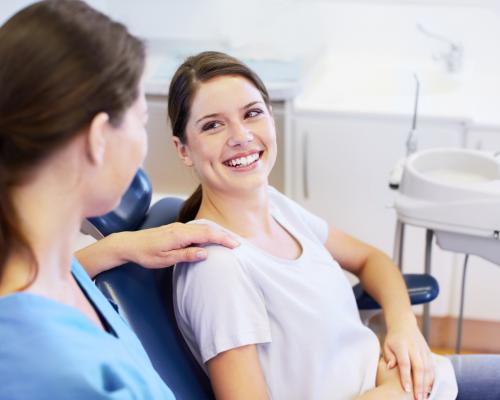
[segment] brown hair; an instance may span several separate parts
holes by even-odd
[[[205,82],[215,77],[231,75],[241,76],[251,82],[261,94],[266,106],[270,107],[270,99],[266,87],[256,73],[239,60],[221,52],[207,51],[187,58],[175,73],[170,84],[168,99],[168,114],[174,136],[178,137],[184,145],[187,141],[185,129],[190,116],[190,111],[193,99],[201,83]],[[201,204],[202,196],[202,189],[200,184],[195,191],[185,202],[178,216],[178,221],[187,222],[195,218]]]
[[[4,267],[13,250],[25,253],[33,266],[32,278],[21,290],[30,285],[37,276],[37,261],[28,239],[19,228],[19,221],[10,193],[12,188],[26,182],[30,174],[39,164],[72,139],[88,125],[97,113],[106,111],[112,124],[118,127],[126,110],[137,99],[139,82],[143,72],[145,52],[143,43],[131,35],[123,25],[111,20],[82,1],[74,0],[46,0],[34,4],[21,10],[0,27],[0,245],[0,279]]]

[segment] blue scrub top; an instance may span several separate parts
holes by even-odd
[[[97,288],[78,262],[74,259],[71,269],[76,280],[105,322],[116,335],[103,331],[77,309],[41,296],[25,293],[16,293],[0,297],[0,400],[37,399],[43,400],[68,399],[76,400],[105,399],[174,399],[173,394],[154,370],[148,357],[137,337]]]

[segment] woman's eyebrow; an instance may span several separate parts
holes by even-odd
[[[255,104],[259,104],[259,103],[263,104],[263,102],[258,100],[256,101],[254,101],[249,103],[240,109],[246,109],[251,107],[255,105]]]
[[[215,113],[211,114],[209,114],[202,117],[198,119],[195,123],[197,124],[201,121],[208,118],[211,118],[219,116],[221,114]]]

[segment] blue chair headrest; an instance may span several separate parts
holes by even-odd
[[[88,220],[104,237],[114,232],[137,230],[145,219],[148,210],[150,206],[152,194],[152,186],[145,172],[141,169],[139,169],[129,187],[123,196],[119,205],[110,212],[102,216],[88,218]]]

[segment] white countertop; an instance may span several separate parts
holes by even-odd
[[[347,63],[340,57],[325,57],[315,71],[315,76],[310,79],[306,88],[295,100],[294,109],[298,114],[314,112],[325,113],[334,113],[375,116],[410,117],[413,112],[415,89],[416,85],[412,69],[400,67],[393,67],[394,61],[383,65],[371,65],[367,63]],[[461,122],[483,129],[500,130],[500,75],[462,72],[458,74],[447,73],[439,69],[439,65],[431,65],[415,69],[420,82],[419,118]]]
[[[272,100],[281,101],[291,100],[297,96],[303,88],[303,82],[314,59],[310,54],[304,54],[289,56],[285,56],[268,52],[266,54],[232,49],[222,42],[215,42],[168,40],[152,40],[148,41],[148,57],[147,61],[145,86],[147,95],[167,96],[168,86],[172,76],[176,69],[184,60],[188,56],[206,50],[214,50],[226,52],[240,59],[256,72],[266,85]]]

